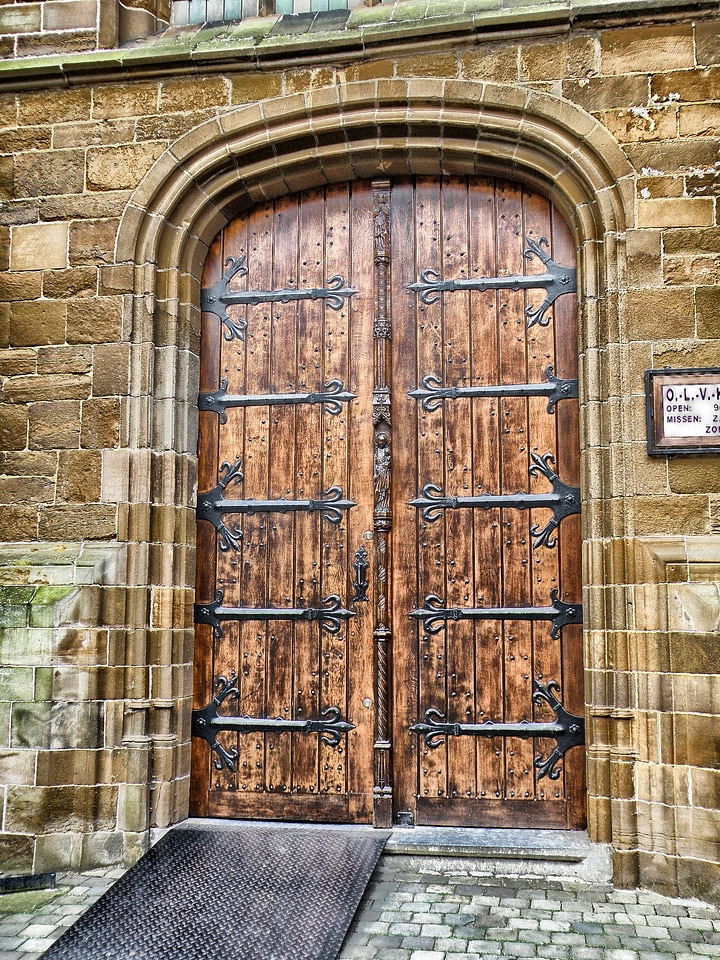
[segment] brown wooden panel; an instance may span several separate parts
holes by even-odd
[[[455,387],[542,382],[550,365],[559,377],[577,376],[576,298],[563,296],[547,314],[547,323],[527,327],[526,306],[543,298],[543,291],[448,291],[429,304],[408,288],[428,268],[447,279],[544,272],[543,263],[524,257],[526,238],[545,238],[555,262],[574,264],[573,235],[546,199],[514,183],[478,178],[423,178],[399,180],[391,186],[389,293],[392,341],[373,326],[384,306],[376,210],[381,185],[343,183],[263,204],[228,227],[207,258],[204,284],[220,279],[224,258],[247,255],[248,276],[233,279],[233,289],[321,288],[335,275],[359,291],[336,312],[320,299],[230,308],[248,321],[245,341],[223,339],[215,316],[204,315],[201,389],[215,389],[226,376],[230,393],[316,392],[333,379],[357,395],[336,417],[317,403],[230,410],[224,427],[213,414],[201,414],[201,490],[216,485],[223,465],[240,459],[244,478],[225,493],[230,497],[316,499],[334,485],[357,504],[335,524],[317,513],[264,513],[238,518],[244,532],[239,550],[222,550],[210,524],[198,524],[198,597],[211,600],[216,585],[225,591],[225,602],[242,606],[318,606],[332,593],[352,607],[353,557],[363,545],[370,565],[368,599],[354,604],[355,617],[331,635],[312,622],[259,621],[225,626],[222,641],[213,642],[208,627],[197,628],[196,707],[208,702],[216,676],[239,674],[240,702],[223,706],[224,712],[296,719],[314,717],[335,705],[355,726],[338,748],[324,745],[316,734],[222,735],[240,751],[236,774],[212,769],[206,744],[194,744],[193,809],[217,815],[370,820],[378,687],[376,625],[389,627],[393,810],[413,812],[422,823],[558,827],[584,824],[584,759],[581,749],[567,754],[558,779],[538,778],[533,758],[552,749],[554,741],[451,736],[433,750],[408,729],[431,706],[455,722],[552,720],[550,709],[532,704],[533,679],[558,681],[565,708],[582,713],[582,628],[565,627],[560,638],[551,638],[549,622],[451,620],[435,634],[407,615],[433,593],[448,607],[547,606],[554,588],[566,602],[581,600],[579,517],[568,517],[554,530],[555,546],[532,542],[552,514],[546,509],[448,507],[432,522],[407,503],[431,482],[450,497],[549,492],[549,480],[529,473],[533,455],[546,457],[565,484],[579,484],[578,401],[562,400],[548,413],[546,397],[449,398],[430,411],[408,395],[428,374]],[[378,441],[372,391],[391,384],[392,424],[386,424],[392,467],[392,530],[377,527],[377,491],[372,477]]]

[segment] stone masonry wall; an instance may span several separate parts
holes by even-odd
[[[647,457],[643,373],[650,367],[720,366],[720,152],[720,24],[717,17],[674,15],[631,24],[585,20],[533,37],[532,32],[491,40],[455,34],[444,42],[399,44],[351,59],[324,37],[322,64],[298,56],[288,65],[163,72],[162,62],[119,80],[101,79],[98,61],[83,80],[50,89],[13,89],[10,74],[0,75],[0,261],[4,272],[0,324],[0,551],[0,781],[4,799],[0,838],[10,863],[37,869],[135,858],[149,827],[166,825],[185,815],[188,771],[188,692],[191,664],[193,425],[176,450],[129,449],[129,439],[171,408],[143,409],[148,350],[164,351],[135,341],[131,305],[133,265],[115,260],[119,220],[144,176],[178,137],[240,105],[366,80],[425,78],[490,81],[511,88],[541,91],[584,109],[618,140],[635,173],[634,226],[622,237],[616,293],[597,291],[599,301],[617,296],[618,327],[606,329],[600,341],[582,343],[583,449],[602,465],[585,479],[584,498],[605,501],[606,527],[585,529],[590,836],[615,847],[616,881],[720,900],[720,694],[719,660],[720,462],[717,457]],[[12,34],[13,52],[26,54],[43,29],[39,8],[72,5],[17,3],[0,5],[0,33]],[[192,393],[193,367],[177,367],[167,383],[153,386],[166,401]],[[144,505],[134,501],[131,487],[143,474],[164,477]],[[154,587],[152,570],[175,571],[176,594]],[[138,564],[149,557],[150,583],[135,583]]]
[[[63,53],[111,48],[122,42],[147,36],[168,25],[170,17],[170,0],[36,0],[9,0],[0,5],[0,58],[36,57]]]

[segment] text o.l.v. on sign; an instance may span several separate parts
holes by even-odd
[[[665,369],[646,371],[646,389],[648,444],[648,452],[652,454],[671,453],[699,453],[720,451],[720,369],[700,369],[678,370]]]

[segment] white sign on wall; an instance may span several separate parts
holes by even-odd
[[[656,370],[646,371],[647,441],[649,454],[720,452],[720,368],[712,369]]]

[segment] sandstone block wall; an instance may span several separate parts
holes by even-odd
[[[573,124],[584,110],[585,137],[602,128],[617,141],[632,173],[628,229],[596,239],[614,245],[616,275],[601,289],[588,274],[581,309],[585,535],[589,804],[591,837],[614,845],[617,882],[720,900],[720,682],[717,669],[720,610],[720,460],[716,457],[648,457],[645,444],[644,370],[654,367],[720,366],[720,152],[720,24],[715,14],[674,12],[636,19],[586,19],[492,37],[455,31],[430,43],[412,43],[412,21],[404,25],[406,39],[351,57],[347,37],[324,37],[322,64],[307,52],[259,69],[238,40],[234,64],[167,68],[161,44],[155,62],[116,78],[95,60],[83,78],[45,90],[0,71],[0,256],[4,276],[0,313],[0,509],[0,789],[3,795],[0,841],[9,865],[39,869],[135,858],[150,829],[184,817],[187,805],[194,545],[194,391],[197,380],[197,262],[181,290],[157,285],[168,327],[150,325],[159,304],[137,295],[139,268],[116,245],[121,218],[135,216],[134,199],[149,171],[173,168],[172,144],[249,103],[272,116],[272,97],[303,98],[394,83],[399,92],[432,90],[424,107],[433,137],[443,110],[443,81],[496,84],[508,103],[526,104],[533,90],[555,99],[557,116]],[[0,31],[8,56],[28,56],[53,43],[49,4],[0,5]],[[97,23],[77,34],[68,49],[90,49],[100,43]],[[171,42],[192,48],[193,36],[177,34]],[[390,16],[384,3],[361,16]]]

